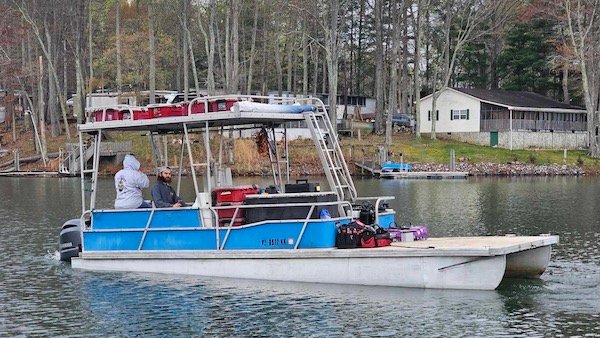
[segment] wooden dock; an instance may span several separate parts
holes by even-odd
[[[369,173],[367,174],[375,177],[378,177],[381,172],[381,167],[377,164],[376,164],[372,161],[363,161],[361,162],[354,162],[355,165],[360,169],[362,174]]]
[[[439,171],[435,172],[426,172],[404,171],[382,171],[381,166],[371,161],[365,161],[361,162],[355,162],[355,164],[360,170],[363,175],[369,175],[374,177],[392,179],[462,179],[466,179],[469,174],[468,172],[460,172],[456,171],[448,172]]]
[[[404,172],[381,172],[379,176],[380,178],[393,179],[466,179],[468,175],[468,172],[410,172],[406,171]]]
[[[58,173],[59,172],[53,171],[55,172],[41,171],[34,171],[30,172],[22,171],[8,171],[6,172],[0,172],[0,177],[38,177],[43,178],[52,177],[56,177],[63,176]]]

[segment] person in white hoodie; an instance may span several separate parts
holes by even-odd
[[[123,167],[115,176],[116,199],[114,205],[115,209],[151,208],[152,207],[149,203],[145,202],[142,196],[142,189],[149,187],[149,177],[140,171],[140,162],[132,155],[129,154],[124,156]]]

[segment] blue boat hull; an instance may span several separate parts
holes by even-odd
[[[352,219],[348,217],[325,219],[293,220],[273,220],[232,227],[203,227],[199,209],[141,209],[128,211],[108,210],[96,210],[92,212],[92,227],[83,231],[83,251],[129,251],[162,250],[247,250],[276,249],[303,249],[334,248],[337,225],[349,223]],[[394,212],[381,213],[378,220],[384,229],[394,224]]]

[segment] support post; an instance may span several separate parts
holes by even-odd
[[[513,149],[513,133],[512,135],[513,127],[512,119],[513,113],[513,109],[509,110],[509,145],[511,152]]]
[[[20,159],[19,152],[18,150],[14,150],[14,171],[18,172],[19,170],[20,172]]]

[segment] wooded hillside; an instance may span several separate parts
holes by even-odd
[[[448,86],[531,91],[587,108],[591,156],[600,157],[598,108],[600,84],[600,5],[598,0],[290,0],[0,0],[0,88],[6,93],[20,92],[34,119],[50,126],[52,137],[69,131],[66,99],[77,93],[79,98],[98,90],[123,91],[150,90],[205,91],[209,93],[248,93],[287,92],[306,95],[329,94],[329,104],[334,106],[339,95],[343,100],[349,95],[375,97],[377,102],[374,132],[381,134],[385,128],[385,112],[416,112],[420,98]],[[23,112],[15,112],[7,102],[14,99],[12,95],[4,95],[9,128],[13,116],[23,118]],[[84,109],[85,101],[74,103],[76,112]]]

